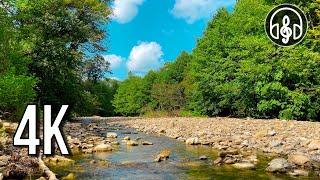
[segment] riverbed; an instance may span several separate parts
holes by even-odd
[[[99,134],[104,137],[107,132],[114,132],[119,136],[113,140],[119,142],[119,145],[113,145],[114,151],[110,152],[96,153],[84,155],[77,155],[70,157],[76,161],[75,165],[69,167],[59,168],[51,168],[54,172],[58,173],[59,177],[67,176],[69,173],[73,173],[77,179],[219,179],[223,180],[228,179],[297,179],[293,177],[285,174],[279,174],[269,173],[265,171],[268,163],[273,157],[264,155],[263,153],[257,153],[259,161],[254,169],[248,170],[243,170],[236,169],[229,165],[214,165],[214,160],[218,158],[218,151],[211,147],[202,145],[196,146],[187,145],[180,141],[160,135],[152,135],[138,132],[134,129],[126,128],[115,125],[110,126],[108,123],[100,123],[99,128],[104,125],[103,130]],[[171,152],[168,160],[160,162],[155,162],[154,159],[163,149]],[[124,137],[129,137],[139,143],[139,146],[129,146],[123,141]],[[298,179],[316,179],[316,175],[311,173],[308,177],[301,177]],[[143,146],[142,141],[148,141],[153,143],[153,145]],[[205,156],[207,160],[199,160],[201,156]]]

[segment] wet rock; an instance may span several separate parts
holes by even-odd
[[[227,156],[227,155],[231,156],[234,155],[238,155],[239,153],[239,151],[235,149],[231,149],[231,150],[220,151],[218,154],[219,157],[223,158]]]
[[[227,157],[222,161],[226,164],[233,164],[237,162],[237,159],[236,159],[232,157]]]
[[[198,138],[189,138],[186,140],[186,144],[189,145],[196,145],[200,144],[200,142]]]
[[[131,141],[127,141],[127,145],[130,146],[138,146],[139,145],[138,142],[137,142],[133,140],[129,140]]]
[[[156,158],[153,160],[156,162],[166,161],[168,158],[169,160],[170,152],[169,150],[162,150],[164,151],[160,152],[160,154],[158,154]]]
[[[127,136],[123,138],[123,140],[127,140],[127,141],[131,139],[129,136]]]
[[[107,138],[117,138],[118,137],[117,133],[112,132],[108,132],[110,133],[107,133]]]
[[[202,160],[207,160],[209,158],[206,156],[200,156],[199,159]]]
[[[117,141],[113,141],[112,143],[111,141],[111,144],[116,146],[121,144]]]
[[[300,154],[291,154],[293,155],[289,155],[288,160],[290,162],[297,165],[302,166],[308,165],[310,162],[309,156],[308,158],[307,156]]]
[[[292,172],[289,172],[289,175],[294,176],[309,176],[309,172],[304,170],[296,169]]]
[[[314,140],[310,142],[308,146],[309,150],[320,150],[320,140]]]
[[[143,140],[142,145],[153,145],[153,143],[148,141],[144,141]]]
[[[236,163],[231,166],[237,169],[254,169],[255,167],[255,165],[251,163],[245,162],[239,162],[241,163]]]
[[[69,173],[68,175],[62,178],[62,180],[75,180],[76,178],[75,174],[73,173]]]
[[[45,164],[52,167],[64,167],[72,165],[76,162],[75,161],[71,159],[69,159],[65,157],[56,155],[57,156],[50,157],[46,157],[44,160]]]
[[[111,145],[107,144],[100,144],[98,145],[91,150],[94,152],[106,152],[114,150],[113,149]]]
[[[269,163],[267,169],[266,167],[266,171],[271,172],[275,172],[284,173],[288,171],[292,167],[291,165],[286,159],[282,158],[278,158],[274,159]]]
[[[212,163],[215,165],[221,164],[223,161],[224,160],[220,157],[219,157]]]

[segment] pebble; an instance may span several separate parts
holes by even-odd
[[[200,156],[199,159],[202,160],[207,160],[209,158],[206,156]]]
[[[153,143],[148,141],[144,141],[143,140],[142,145],[153,145]]]
[[[116,134],[118,133],[110,132],[108,133],[107,134],[107,138],[117,138],[118,135]]]

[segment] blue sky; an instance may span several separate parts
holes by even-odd
[[[108,38],[103,42],[108,46],[108,51],[103,54],[106,60],[110,62],[113,73],[107,76],[113,78],[122,80],[126,78],[129,71],[142,76],[146,74],[149,70],[156,70],[162,67],[165,62],[174,61],[179,54],[183,51],[190,52],[195,46],[197,38],[200,38],[206,26],[208,21],[219,8],[226,7],[231,11],[235,3],[235,0],[115,0],[112,6],[114,10],[111,23],[105,26],[109,34]]]

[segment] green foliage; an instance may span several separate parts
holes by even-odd
[[[138,115],[142,112],[142,108],[147,105],[148,101],[147,102],[148,98],[146,94],[147,89],[146,88],[145,83],[143,79],[139,77],[131,75],[129,75],[129,78],[121,83],[119,87],[112,103],[113,103],[116,112],[127,116]]]
[[[60,109],[60,105],[67,104],[72,106],[73,113],[82,115],[95,113],[106,115],[112,115],[111,99],[114,93],[114,89],[109,84],[101,80],[108,71],[109,65],[100,55],[104,48],[100,42],[106,37],[106,33],[100,26],[108,22],[111,11],[108,0],[2,0],[0,8],[0,75],[1,79],[0,94],[0,112],[17,113],[24,106],[28,103],[35,102],[41,105],[48,104],[53,105],[55,113]],[[83,80],[94,81],[90,86]]]
[[[37,98],[41,105],[49,104],[56,108],[54,112],[60,109],[61,104],[68,104],[74,109],[81,109],[78,99],[82,98],[86,99],[88,96],[82,84],[84,79],[90,79],[94,81],[100,80],[108,69],[108,64],[104,63],[103,59],[98,53],[104,49],[101,45],[100,41],[105,38],[105,34],[100,25],[108,22],[109,16],[111,12],[107,0],[87,0],[83,1],[73,0],[17,0],[16,5],[17,12],[15,15],[17,21],[21,24],[18,28],[21,33],[21,38],[29,45],[28,54],[33,59],[29,67],[29,72],[37,77],[39,80],[37,84]],[[90,52],[90,56],[86,55]]]
[[[2,113],[7,112],[13,112],[9,118],[15,118],[19,117],[23,114],[24,110],[24,109],[28,103],[31,103],[35,96],[35,93],[33,89],[36,83],[35,79],[31,77],[21,76],[22,75],[18,76],[9,73],[9,74],[4,75],[0,75],[0,113],[2,110]]]
[[[135,95],[140,93],[144,100],[136,101],[135,112],[147,112],[173,112],[180,111],[181,116],[190,115],[227,116],[247,117],[274,118],[307,120],[320,118],[320,88],[319,19],[320,0],[299,1],[273,0],[240,0],[237,4],[233,12],[229,13],[226,9],[220,9],[210,22],[202,38],[198,40],[197,45],[191,54],[182,53],[175,62],[166,64],[159,72],[150,72],[144,79],[140,80],[141,88],[136,84],[127,82],[121,85],[119,89],[135,89]],[[276,5],[287,2],[299,5],[307,14],[310,26],[307,38],[299,45],[288,48],[277,47],[267,38],[264,28],[265,18],[272,8]],[[122,100],[116,99],[123,105],[121,111],[125,112],[131,104],[123,102],[131,98],[127,93]]]
[[[278,117],[286,119],[315,119],[319,117],[319,105],[313,104],[314,100],[319,103],[318,97],[314,94],[318,94],[320,81],[319,70],[320,65],[319,52],[312,51],[315,50],[307,45],[308,40],[302,44],[291,48],[280,48],[275,46],[267,39],[263,29],[264,19],[274,5],[266,3],[262,0],[243,0],[238,3],[233,13],[231,14],[224,10],[220,10],[208,27],[203,38],[198,43],[194,51],[191,72],[196,85],[194,103],[194,109],[200,109],[202,113],[212,116],[217,115],[250,116],[267,118],[274,117]]]
[[[112,80],[105,80],[103,81],[96,82],[90,81],[86,81],[84,84],[85,88],[85,92],[82,97],[81,102],[80,100],[81,104],[77,107],[80,108],[76,110],[78,116],[100,115],[101,116],[111,116],[115,115],[114,108],[112,105],[112,101],[118,87],[118,81]]]

